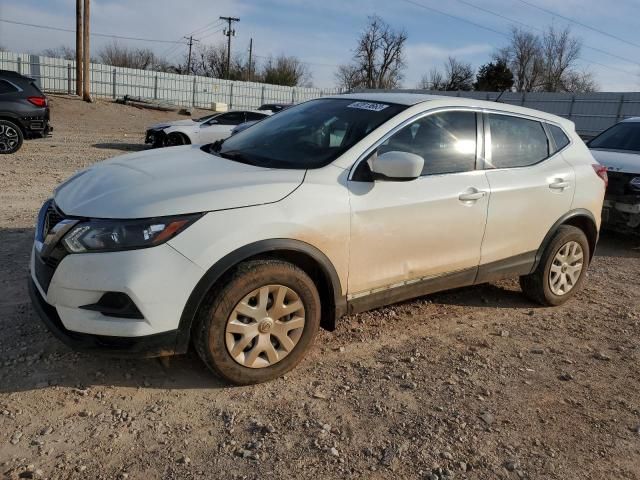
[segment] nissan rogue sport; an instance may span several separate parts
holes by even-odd
[[[520,107],[456,98],[397,93],[343,95],[313,100],[291,107],[220,143],[176,147],[121,156],[83,169],[56,188],[39,213],[32,256],[30,290],[35,309],[57,337],[76,348],[142,355],[166,355],[186,352],[191,342],[209,368],[232,383],[249,384],[276,378],[295,367],[308,352],[321,325],[331,331],[341,316],[448,289],[518,276],[525,296],[548,307],[563,304],[581,288],[597,242],[607,171],[596,163],[568,120]]]

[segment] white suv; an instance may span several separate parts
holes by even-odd
[[[291,107],[224,141],[202,147],[186,146],[126,155],[86,168],[59,186],[39,214],[31,263],[31,291],[34,307],[55,334],[72,346],[84,349],[104,348],[121,353],[163,355],[186,352],[190,339],[206,364],[225,379],[240,384],[266,381],[293,369],[309,349],[320,325],[332,330],[339,317],[445,289],[519,276],[524,293],[544,305],[560,305],[580,289],[597,241],[607,172],[596,163],[568,120],[515,106],[464,99],[408,94],[353,94],[318,99]]]

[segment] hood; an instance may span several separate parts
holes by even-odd
[[[160,123],[152,125],[147,129],[163,129],[172,126],[190,126],[199,123],[192,119],[184,119],[182,120],[178,120]]]
[[[608,168],[608,170],[616,171],[635,174],[640,174],[640,153],[625,152],[617,150],[610,150],[590,149],[591,153],[598,162]]]
[[[235,162],[204,152],[197,146],[190,145],[129,154],[96,164],[76,174],[55,189],[54,199],[59,208],[67,215],[96,218],[143,218],[193,213],[243,207],[276,202],[287,196],[303,182],[305,170],[268,169]]]

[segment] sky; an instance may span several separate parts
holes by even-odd
[[[204,44],[215,44],[225,41],[218,16],[239,17],[232,46],[232,52],[247,52],[251,37],[258,60],[271,55],[294,55],[308,64],[314,87],[336,87],[335,72],[338,65],[349,62],[359,34],[364,28],[370,15],[378,15],[396,29],[405,29],[408,35],[405,54],[407,67],[404,73],[403,88],[415,88],[423,75],[452,55],[477,67],[491,60],[492,53],[507,42],[506,35],[515,21],[530,27],[534,33],[551,25],[563,28],[568,25],[584,44],[579,65],[580,69],[592,72],[602,91],[640,91],[640,3],[636,0],[617,0],[613,2],[598,0],[304,0],[91,0],[91,27],[93,32],[168,41],[177,41],[195,31],[194,37]],[[0,0],[0,18],[73,30],[75,22],[75,0]],[[74,44],[74,34],[16,25],[0,22],[0,46],[15,52],[37,53],[46,48]],[[122,45],[151,48],[157,54],[177,61],[186,53],[186,44],[119,40]],[[540,7],[617,37],[608,36],[526,4]],[[96,51],[111,39],[92,37],[92,50]],[[423,6],[437,9],[444,13],[429,10]]]

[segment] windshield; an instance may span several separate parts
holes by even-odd
[[[589,148],[633,151],[640,152],[640,122],[627,122],[625,123],[620,123],[612,127],[593,139],[589,144]]]
[[[407,106],[375,102],[328,98],[310,101],[284,110],[225,140],[222,144],[218,143],[208,147],[210,152],[237,161],[267,168],[310,169],[322,167],[330,163],[376,128],[406,108]]]

